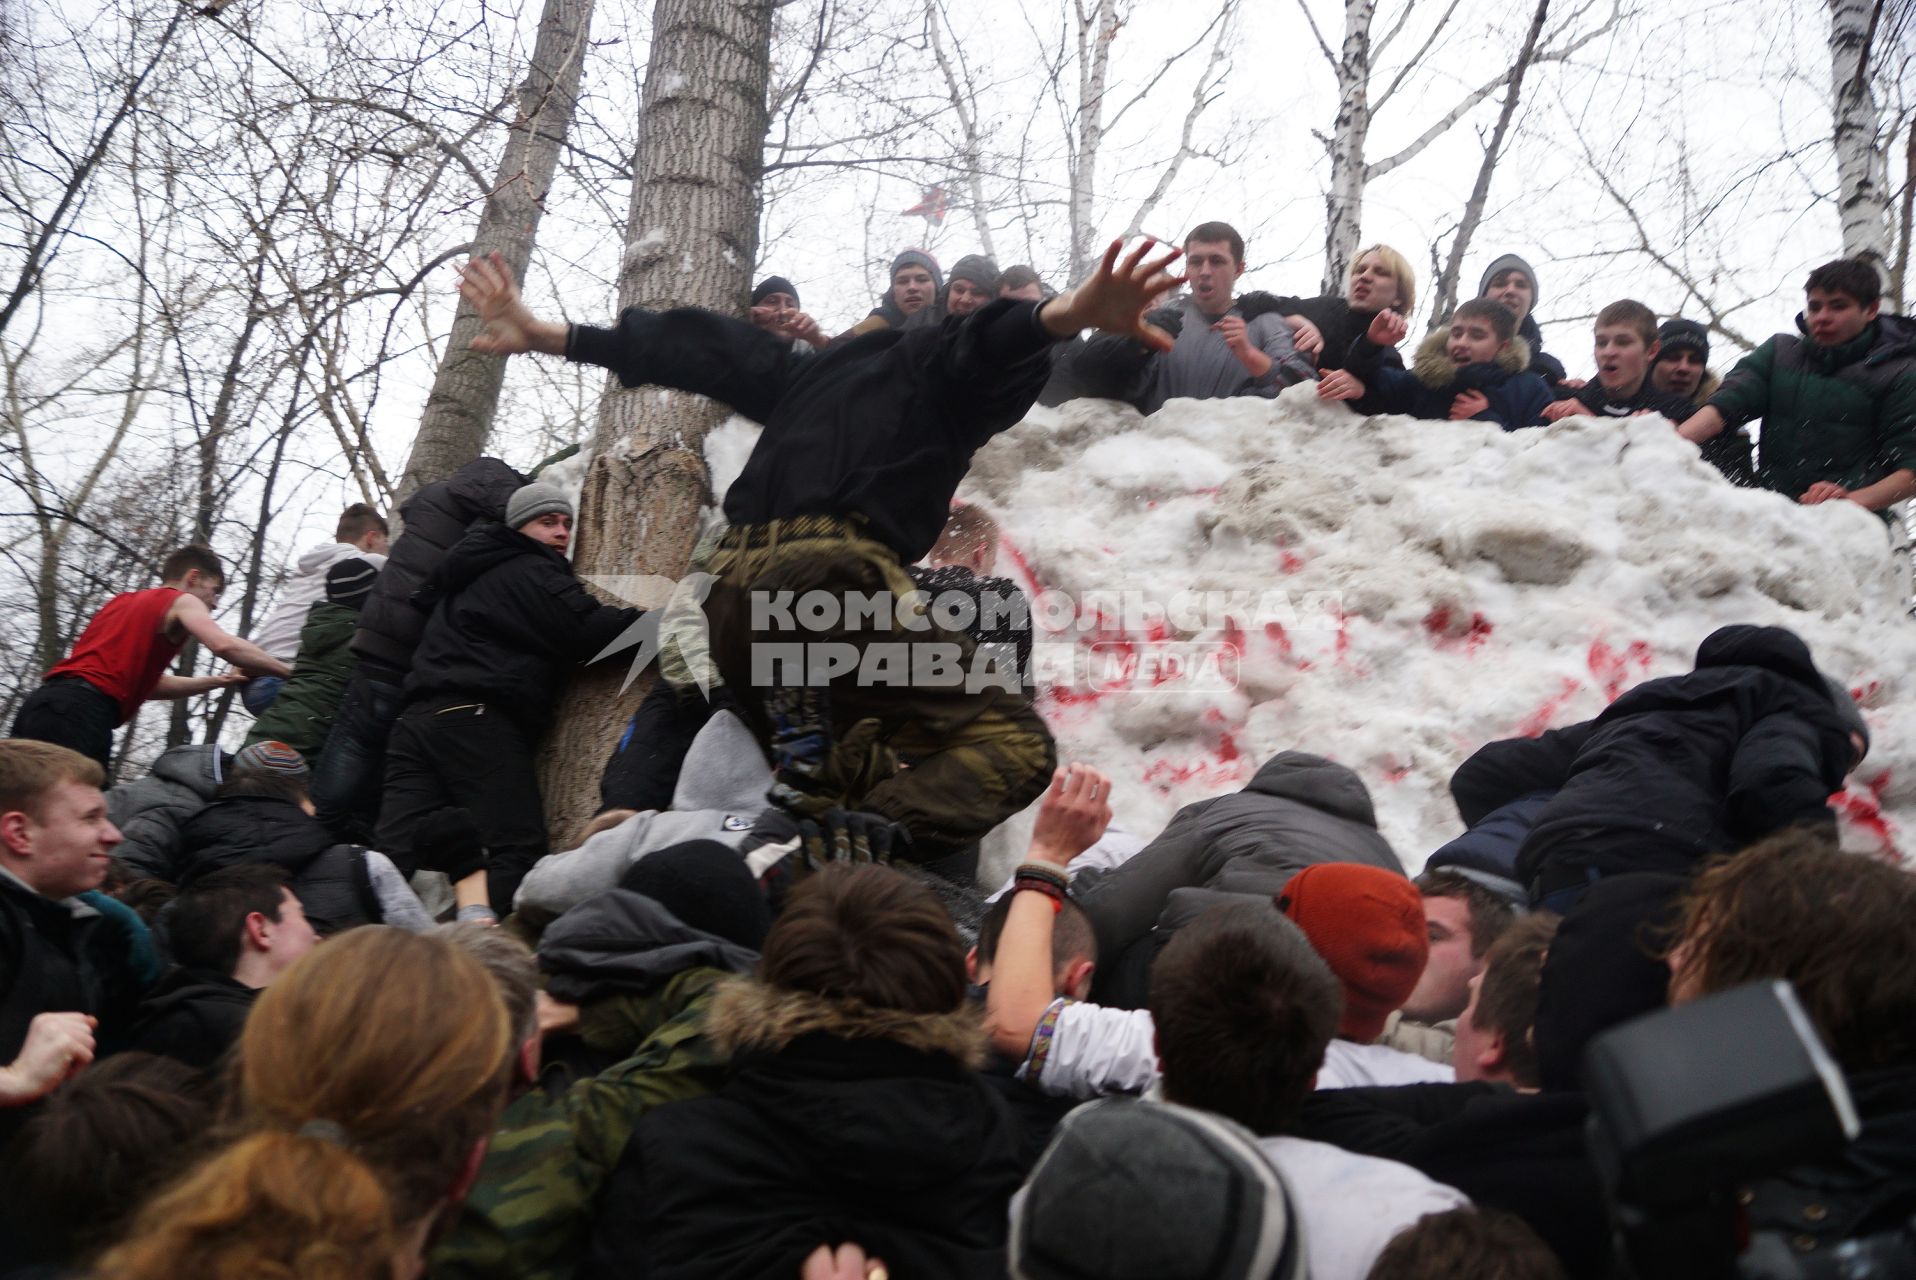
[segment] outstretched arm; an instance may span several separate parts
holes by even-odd
[[[1038,1023],[1057,996],[1052,951],[1055,905],[1043,893],[1019,890],[1014,883],[1012,900],[994,959],[987,997],[986,1025],[993,1047],[1008,1058],[1021,1059],[1028,1051]],[[1110,780],[1088,766],[1074,764],[1057,772],[1040,806],[1026,860],[1063,870],[1074,856],[1095,841],[1109,821]]]
[[[227,633],[214,620],[206,605],[196,597],[181,593],[168,609],[167,626],[176,623],[216,657],[233,665],[249,676],[271,675],[284,678],[291,675],[291,668],[256,645]],[[190,696],[208,689],[195,688],[168,693],[156,689],[157,696],[168,697]],[[222,677],[206,688],[217,688],[231,681]]]
[[[594,364],[613,370],[624,386],[661,385],[708,396],[761,423],[767,420],[794,369],[804,360],[787,340],[735,318],[693,307],[660,312],[628,307],[612,329],[543,321],[531,314],[502,258],[472,259],[460,269],[460,292],[477,310],[486,328],[472,341],[472,349],[489,354],[510,355],[531,352],[563,355],[576,362]]]

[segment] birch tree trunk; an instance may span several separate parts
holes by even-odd
[[[1448,322],[1457,302],[1461,266],[1483,216],[1494,171],[1519,104],[1524,77],[1536,53],[1547,19],[1549,0],[1539,0],[1512,72],[1508,87],[1461,221],[1435,285],[1430,327],[1434,329]]]
[[[1079,96],[1074,162],[1071,166],[1068,199],[1071,254],[1069,283],[1075,284],[1088,276],[1099,254],[1095,204],[1098,162],[1104,134],[1104,99],[1108,81],[1110,53],[1120,25],[1116,0],[1096,0],[1089,10],[1078,0],[1077,25]]]
[[[1833,136],[1839,179],[1839,212],[1844,256],[1867,259],[1881,270],[1889,260],[1889,188],[1885,157],[1878,146],[1879,114],[1871,82],[1872,47],[1883,8],[1883,0],[1829,0],[1831,25],[1829,39],[1832,72]]]
[[[539,223],[575,111],[594,0],[545,0],[535,45],[493,185],[487,196],[470,252],[475,255],[500,252],[518,283],[524,282]],[[469,344],[481,328],[474,308],[461,297],[445,353],[436,374],[410,456],[395,496],[401,503],[423,485],[443,478],[484,453],[504,376],[504,357],[475,353]]]
[[[1326,256],[1322,292],[1341,296],[1361,236],[1362,204],[1367,175],[1365,151],[1370,120],[1369,85],[1371,70],[1370,31],[1378,0],[1346,0],[1344,38],[1335,68],[1340,99],[1329,144],[1331,171],[1326,213]]]
[[[765,0],[656,0],[650,61],[643,90],[640,138],[619,291],[621,306],[656,308],[691,304],[743,316],[757,247],[773,9]],[[701,506],[712,498],[701,444],[730,410],[703,398],[651,388],[623,391],[609,379],[595,434],[595,452],[581,496],[574,561],[581,575],[682,575],[697,536]],[[645,687],[618,696],[627,663],[618,657],[585,670],[568,689],[547,746],[543,782],[549,829],[565,841],[597,807],[597,783],[607,754]]]

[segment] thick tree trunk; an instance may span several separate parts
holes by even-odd
[[[1520,101],[1523,80],[1536,54],[1547,19],[1549,0],[1538,0],[1532,20],[1512,71],[1503,102],[1462,218],[1435,286],[1430,325],[1432,329],[1448,323],[1456,305],[1461,267],[1484,213],[1493,174]]]
[[[523,283],[546,200],[575,111],[594,0],[545,0],[540,26],[505,147],[472,244],[472,254],[502,253],[515,279]],[[441,479],[484,453],[504,375],[504,358],[473,352],[469,343],[481,328],[474,308],[462,298],[396,497],[401,503],[424,484]]]
[[[1362,203],[1367,174],[1365,154],[1370,119],[1369,82],[1371,71],[1371,27],[1377,0],[1346,0],[1344,40],[1336,67],[1340,102],[1329,142],[1331,173],[1327,202],[1326,257],[1322,292],[1341,295],[1361,237]]]
[[[621,306],[663,307],[688,304],[743,315],[757,248],[761,172],[766,131],[772,9],[764,0],[657,0],[620,291]],[[624,392],[609,382],[596,429],[595,450],[580,503],[575,562],[582,575],[682,575],[698,532],[700,508],[711,496],[701,447],[706,433],[729,414],[724,407],[695,396],[649,389]],[[597,806],[597,783],[607,754],[644,688],[618,696],[628,661],[617,655],[572,682],[547,745],[544,787],[549,826],[556,841],[568,841]]]
[[[1879,115],[1871,83],[1872,47],[1884,0],[1828,0],[1831,20],[1829,43],[1832,70],[1833,138],[1838,168],[1841,233],[1844,256],[1865,258],[1881,269],[1889,260],[1889,192],[1885,159],[1877,144]]]

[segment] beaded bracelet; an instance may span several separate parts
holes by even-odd
[[[1028,875],[1021,871],[1014,877],[1013,886],[1014,892],[1027,890],[1040,893],[1051,900],[1054,914],[1061,913],[1065,902],[1066,895],[1065,890],[1048,878]]]
[[[1027,861],[1022,863],[1016,868],[1015,875],[1021,877],[1027,876],[1046,881],[1054,885],[1062,892],[1069,888],[1070,880],[1068,875],[1061,869],[1050,863]]]

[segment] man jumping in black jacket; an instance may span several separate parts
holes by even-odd
[[[723,507],[731,524],[709,569],[719,577],[705,603],[716,666],[773,759],[775,804],[814,819],[836,809],[865,809],[908,833],[914,861],[947,857],[1029,803],[1048,783],[1056,757],[1050,734],[1015,678],[997,683],[971,682],[973,642],[905,609],[848,619],[854,598],[905,600],[915,589],[904,569],[932,548],[975,449],[1022,419],[1048,377],[1050,345],[1095,326],[1168,350],[1171,338],[1143,321],[1145,308],[1181,281],[1166,273],[1176,251],[1146,263],[1148,241],[1121,260],[1114,242],[1093,278],[1047,302],[1000,300],[931,328],[881,330],[810,355],[742,321],[698,309],[626,310],[612,329],[540,321],[525,307],[509,272],[499,260],[473,260],[462,273],[462,291],[487,325],[473,349],[503,355],[537,351],[612,368],[625,386],[664,385],[715,398],[766,427]],[[795,629],[788,602],[808,595],[839,607],[837,622]],[[934,648],[957,657],[957,682],[923,679],[916,667]],[[873,679],[873,657],[902,662],[906,678]],[[813,654],[850,655],[853,669],[818,670]],[[778,657],[803,650],[805,668],[796,674]],[[893,753],[914,760],[909,771],[892,772]]]

